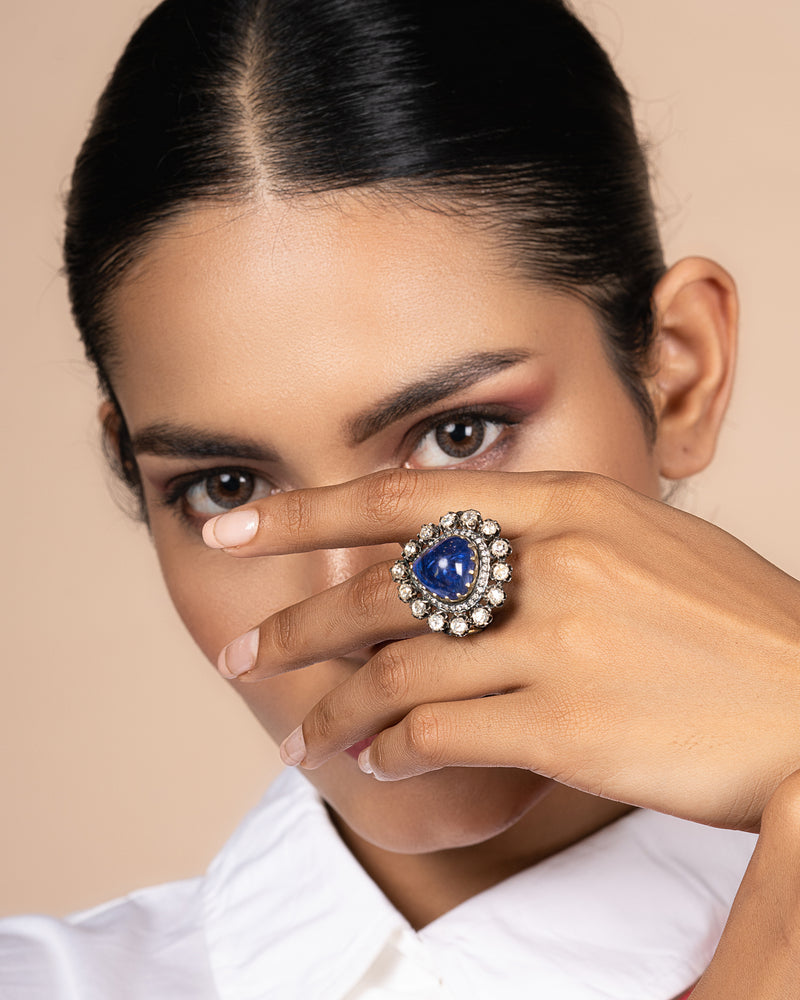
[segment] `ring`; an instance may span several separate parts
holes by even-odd
[[[485,629],[492,621],[492,612],[504,604],[507,596],[503,584],[510,580],[513,568],[506,561],[512,550],[508,540],[501,537],[501,528],[497,521],[483,518],[477,510],[448,512],[436,523],[424,524],[416,537],[409,540],[403,548],[403,557],[393,564],[390,574],[396,583],[400,600],[409,605],[414,618],[427,619],[430,630],[460,637]]]

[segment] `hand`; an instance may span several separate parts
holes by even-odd
[[[800,980],[800,921],[798,911],[800,896],[800,771],[782,782],[767,804],[757,846],[735,900],[721,940],[710,966],[691,995],[691,1000],[795,1000]]]
[[[359,671],[320,700],[281,749],[286,761],[313,768],[358,741],[378,733],[364,762],[380,780],[395,780],[450,765],[501,766],[529,769],[590,793],[716,825],[756,830],[766,801],[782,779],[800,766],[800,584],[724,531],[601,476],[579,473],[472,473],[390,470],[345,484],[276,495],[207,522],[205,540],[239,558],[405,540],[446,511],[473,507],[499,521],[514,550],[510,600],[487,631],[463,639],[433,634],[397,598],[388,563],[376,565],[345,582],[271,616],[247,641],[237,640],[239,681],[254,682],[377,643],[386,643]],[[222,652],[219,668],[231,678],[237,653]],[[241,511],[251,511],[249,542],[228,528],[249,520]]]

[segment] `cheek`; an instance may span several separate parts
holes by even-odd
[[[237,559],[206,549],[202,542],[175,529],[174,525],[155,518],[150,525],[164,579],[177,612],[194,640],[211,663],[215,665],[220,650],[230,641],[261,622],[281,608],[307,597],[311,554],[304,554],[247,560]],[[262,725],[276,741],[282,740],[331,685],[330,679],[323,685],[317,666],[279,676],[259,684],[232,683]]]
[[[592,472],[612,478],[642,493],[657,498],[661,495],[657,456],[649,444],[640,411],[611,371],[598,365],[591,374],[577,380],[577,385],[565,384],[540,428],[527,462],[529,468]]]
[[[632,414],[629,420],[619,422],[602,441],[593,441],[594,428],[585,431],[585,447],[589,453],[582,467],[587,471],[596,472],[616,480],[644,494],[657,498],[661,494],[657,463],[645,436],[642,422],[637,412]]]
[[[279,609],[306,596],[298,582],[303,577],[302,556],[274,557],[250,560],[236,559],[208,549],[199,540],[156,522],[152,526],[153,537],[163,576],[176,610],[193,638],[207,657],[214,663],[223,646]]]

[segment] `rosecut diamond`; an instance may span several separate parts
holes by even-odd
[[[477,510],[466,510],[461,515],[461,521],[467,528],[476,528],[480,520],[481,515]]]
[[[446,601],[453,602],[459,601],[468,596],[474,585],[478,559],[475,548],[468,539],[456,535],[446,538],[426,551],[414,561],[412,569],[416,577],[429,592]]]
[[[504,603],[506,595],[502,587],[498,585],[496,585],[488,589],[486,597],[489,603],[496,607],[501,605]]]
[[[491,622],[491,615],[487,608],[483,607],[478,607],[473,610],[471,617],[473,623],[480,627],[484,627]]]
[[[493,556],[500,558],[507,556],[511,550],[510,544],[504,539],[497,539],[491,543],[491,552]]]
[[[450,629],[451,633],[457,636],[465,636],[469,630],[469,624],[463,617],[455,617],[450,624]]]

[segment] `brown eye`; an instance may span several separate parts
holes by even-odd
[[[254,488],[254,478],[250,473],[242,472],[224,472],[211,477],[205,481],[205,486],[209,500],[227,509],[243,504],[251,498]]]
[[[271,491],[270,485],[266,480],[247,471],[231,469],[213,472],[191,485],[184,494],[184,503],[192,513],[209,516],[213,516],[253,500],[269,495]]]
[[[454,458],[464,458],[472,456],[481,448],[485,435],[485,426],[483,421],[476,421],[452,421],[435,428],[436,444],[446,454]]]
[[[488,450],[508,425],[507,423],[478,416],[465,416],[461,418],[448,419],[430,429],[420,440],[413,453],[413,463],[415,467],[430,468],[450,466],[477,456]]]

